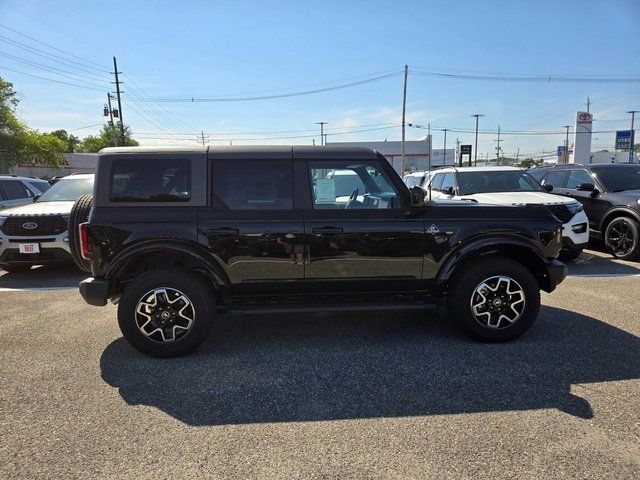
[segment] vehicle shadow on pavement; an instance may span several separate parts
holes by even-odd
[[[137,353],[121,338],[111,343],[101,357],[102,378],[117,389],[127,404],[153,406],[190,425],[211,425],[414,416],[555,408],[581,418],[589,419],[595,414],[587,401],[570,393],[572,384],[640,379],[640,338],[595,319],[562,309],[542,307],[539,319],[530,332],[518,341],[504,344],[484,344],[469,340],[442,318],[425,319],[423,314],[376,316],[372,314],[344,315],[266,316],[222,318],[215,325],[210,340],[195,354],[177,359],[153,359]]]
[[[82,272],[72,264],[60,264],[58,265],[45,265],[33,268],[27,271],[10,273],[0,269],[0,288],[77,288],[80,281],[86,278],[89,274]]]

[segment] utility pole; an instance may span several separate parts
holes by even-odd
[[[476,119],[475,134],[474,159],[474,166],[477,166],[477,161],[478,141],[478,125],[479,117],[484,116],[483,114],[474,114],[470,116],[477,118]]]
[[[197,137],[197,141],[203,145],[201,146],[205,146],[205,135],[203,131],[201,129],[201,136]],[[209,136],[207,134],[206,139],[207,141]]]
[[[108,111],[110,119],[109,124],[110,122],[110,129],[113,140],[114,146],[118,147],[117,135],[115,131],[115,129],[113,119],[113,112],[111,102],[112,97],[110,93],[107,93],[108,101]]]
[[[590,99],[591,98],[587,97],[586,108],[587,106],[587,113],[590,113],[590,106],[591,104]]]
[[[635,139],[634,130],[634,121],[635,113],[637,113],[640,111],[633,110],[625,112],[631,114],[631,135],[630,142],[629,159],[629,163],[633,163],[634,161],[634,137]]]
[[[405,120],[406,116],[406,101],[407,87],[408,67],[409,66],[405,65],[404,74],[403,102],[402,103],[402,128],[401,151],[401,172],[404,168],[405,152],[405,128],[406,124]]]
[[[115,75],[115,82],[116,88],[117,99],[118,105],[120,124],[120,130],[121,142],[124,147],[125,143],[125,137],[124,128],[123,115],[121,103],[121,94],[119,76],[119,70],[118,72],[116,57],[113,57],[114,70],[113,74]]]
[[[496,142],[497,142],[496,151],[496,166],[500,165],[499,164],[499,160],[500,154],[501,149],[500,144],[503,140],[500,139],[500,126],[498,126],[497,137],[497,139],[493,141]]]
[[[429,173],[431,172],[432,160],[432,139],[430,127],[430,122],[428,125],[428,138],[429,142],[428,163],[428,169]]]
[[[443,166],[446,166],[446,155],[447,133],[448,129],[444,128],[446,129],[443,129],[444,135],[444,143],[443,162]],[[454,164],[455,166],[455,161]]]
[[[516,158],[516,162],[517,164],[519,160],[519,156],[520,148],[517,149]]]
[[[566,125],[562,127],[566,129],[565,148],[565,158],[563,163],[567,164],[568,162],[569,164],[569,131],[570,125]]]
[[[324,122],[320,121],[322,122],[316,122],[317,125],[320,125],[320,144],[323,145],[325,144],[324,129],[324,125],[328,124],[328,122]]]
[[[459,161],[459,166],[462,167],[462,156],[460,150],[459,152],[460,141],[458,137],[456,139],[456,148],[455,153],[458,157]]]

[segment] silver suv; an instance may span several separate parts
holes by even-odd
[[[0,268],[10,272],[30,269],[32,265],[71,261],[68,233],[69,214],[76,199],[85,194],[92,193],[94,174],[77,174],[62,178],[36,200],[28,204],[0,211]]]
[[[49,189],[50,186],[48,182],[35,177],[29,177],[13,175],[0,175],[0,210],[7,208],[28,204],[32,202],[34,198],[39,196]]]

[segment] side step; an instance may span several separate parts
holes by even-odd
[[[388,301],[386,302],[374,302],[342,303],[333,304],[321,303],[279,304],[267,304],[230,306],[227,311],[233,315],[270,314],[303,313],[328,312],[376,311],[424,310],[435,310],[438,306],[437,302],[413,301]]]

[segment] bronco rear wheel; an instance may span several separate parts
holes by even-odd
[[[206,338],[211,328],[215,311],[214,293],[202,278],[187,269],[177,268],[160,268],[147,271],[134,279],[125,289],[118,307],[118,320],[121,331],[126,340],[136,349],[144,354],[157,357],[173,357],[186,354],[196,349]]]
[[[87,273],[91,273],[91,266],[90,261],[84,259],[81,255],[78,226],[82,223],[87,222],[88,220],[92,204],[92,194],[85,194],[78,198],[74,204],[70,213],[69,222],[69,242],[72,259],[78,268]]]
[[[464,271],[455,276],[449,288],[447,303],[450,314],[467,333],[483,341],[500,342],[512,340],[521,336],[530,328],[537,318],[540,304],[540,288],[536,280],[526,267],[519,263],[503,257],[487,257],[465,265]]]

